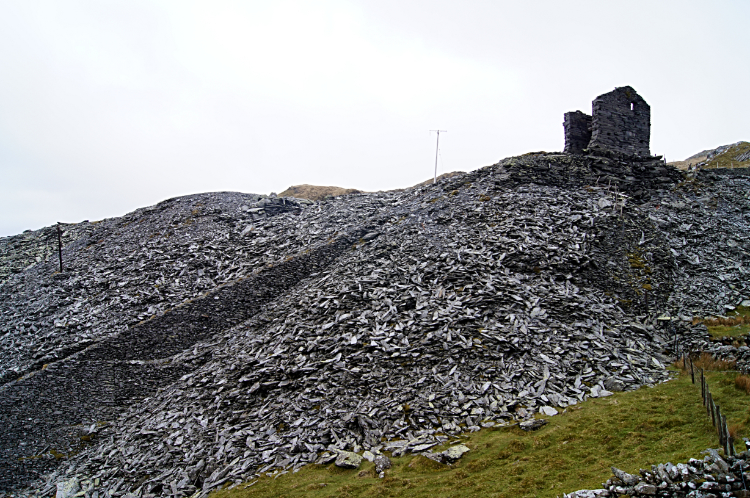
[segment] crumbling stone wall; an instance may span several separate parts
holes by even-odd
[[[650,157],[650,106],[630,86],[616,88],[614,91],[599,96],[592,103],[592,136],[588,149],[604,149],[616,152],[643,157]]]
[[[584,150],[588,148],[592,133],[591,131],[592,117],[580,111],[564,113],[565,147],[564,152],[570,154],[583,154]]]
[[[580,111],[571,112],[564,114],[565,144],[565,152],[571,154],[581,154],[588,150],[595,152],[607,151],[646,158],[650,157],[650,106],[637,93],[633,88],[626,86],[616,88],[611,92],[599,96],[592,102],[592,115],[590,116]]]

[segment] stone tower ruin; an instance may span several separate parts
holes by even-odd
[[[642,97],[630,86],[616,88],[611,92],[599,96],[592,102],[592,116],[587,115],[580,111],[564,113],[565,153],[574,154],[583,154],[585,150],[593,152],[604,150],[633,156],[650,157],[650,107]]]

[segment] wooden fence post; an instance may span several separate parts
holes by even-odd
[[[724,430],[725,452],[726,456],[733,456],[733,449],[726,416],[723,416]]]
[[[734,437],[730,434],[729,433],[728,440],[729,449],[730,455],[728,456],[735,456],[734,441]]]
[[[695,377],[692,359],[689,359],[690,371],[692,384],[695,384]]]
[[[716,413],[716,423],[715,427],[717,430],[717,436],[718,434],[720,444],[723,444],[723,431],[722,416],[720,408],[718,405],[715,405]]]
[[[726,415],[722,414],[720,406],[715,404],[713,397],[709,390],[707,380],[702,368],[698,370],[700,374],[701,392],[704,403],[706,407],[707,413],[710,413],[712,423],[717,431],[719,442],[724,452],[725,456],[735,456],[734,442],[734,438],[730,433]],[[690,362],[691,370],[691,374],[694,374],[694,368],[691,360]]]
[[[716,413],[715,412],[715,408],[712,396],[710,392],[709,393],[709,403],[708,407],[711,417],[713,426],[716,427],[716,422],[715,417]]]

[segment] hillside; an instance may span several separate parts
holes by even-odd
[[[0,241],[14,269],[0,285],[0,422],[6,431],[0,442],[0,489],[28,488],[47,496],[59,482],[75,474],[96,483],[96,493],[187,496],[212,490],[275,469],[297,469],[331,450],[420,453],[468,430],[526,420],[547,409],[564,409],[587,399],[663,382],[676,344],[688,349],[708,342],[704,326],[692,326],[692,317],[726,313],[749,298],[750,244],[747,240],[750,177],[742,170],[716,169],[691,178],[658,160],[540,153],[505,159],[492,166],[402,191],[366,193],[317,201],[226,192],[181,197],[95,224],[68,227],[62,274],[46,248],[48,229]],[[729,348],[741,367],[750,361],[748,351]]]
[[[292,186],[280,193],[278,197],[290,197],[315,201],[321,201],[331,197],[353,194],[358,194],[363,193],[363,191],[332,186],[319,186],[304,184]],[[443,180],[457,175],[464,174],[461,172],[451,172],[438,175],[437,180]],[[413,186],[416,187],[424,186],[433,183],[434,179],[430,179]],[[397,192],[404,189],[396,189]]]
[[[280,197],[291,197],[316,201],[321,201],[329,197],[334,197],[344,195],[361,193],[361,191],[354,189],[349,189],[331,186],[317,186],[305,184],[288,187],[289,188],[279,194]]]
[[[719,148],[705,150],[695,154],[683,161],[670,162],[669,164],[681,170],[686,170],[690,167],[699,167],[704,169],[727,168],[746,168],[750,166],[750,142],[741,141],[736,143],[718,147]]]

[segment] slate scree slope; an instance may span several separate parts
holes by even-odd
[[[649,106],[628,86],[597,98],[591,119],[579,112],[565,115],[566,153],[531,153],[432,184],[403,191],[348,195],[319,202],[226,192],[179,197],[117,218],[66,226],[63,273],[49,249],[49,228],[0,240],[4,271],[0,291],[0,489],[10,493],[49,496],[59,483],[78,477],[85,496],[189,496],[273,470],[286,471],[319,459],[326,451],[421,452],[464,431],[521,420],[552,407],[563,407],[616,390],[632,389],[666,380],[665,366],[677,345],[699,347],[708,343],[705,328],[690,326],[689,317],[723,312],[750,298],[747,275],[750,259],[747,237],[750,180],[742,170],[715,170],[692,179],[649,154]],[[746,348],[717,351],[735,357],[744,369],[750,359]]]

